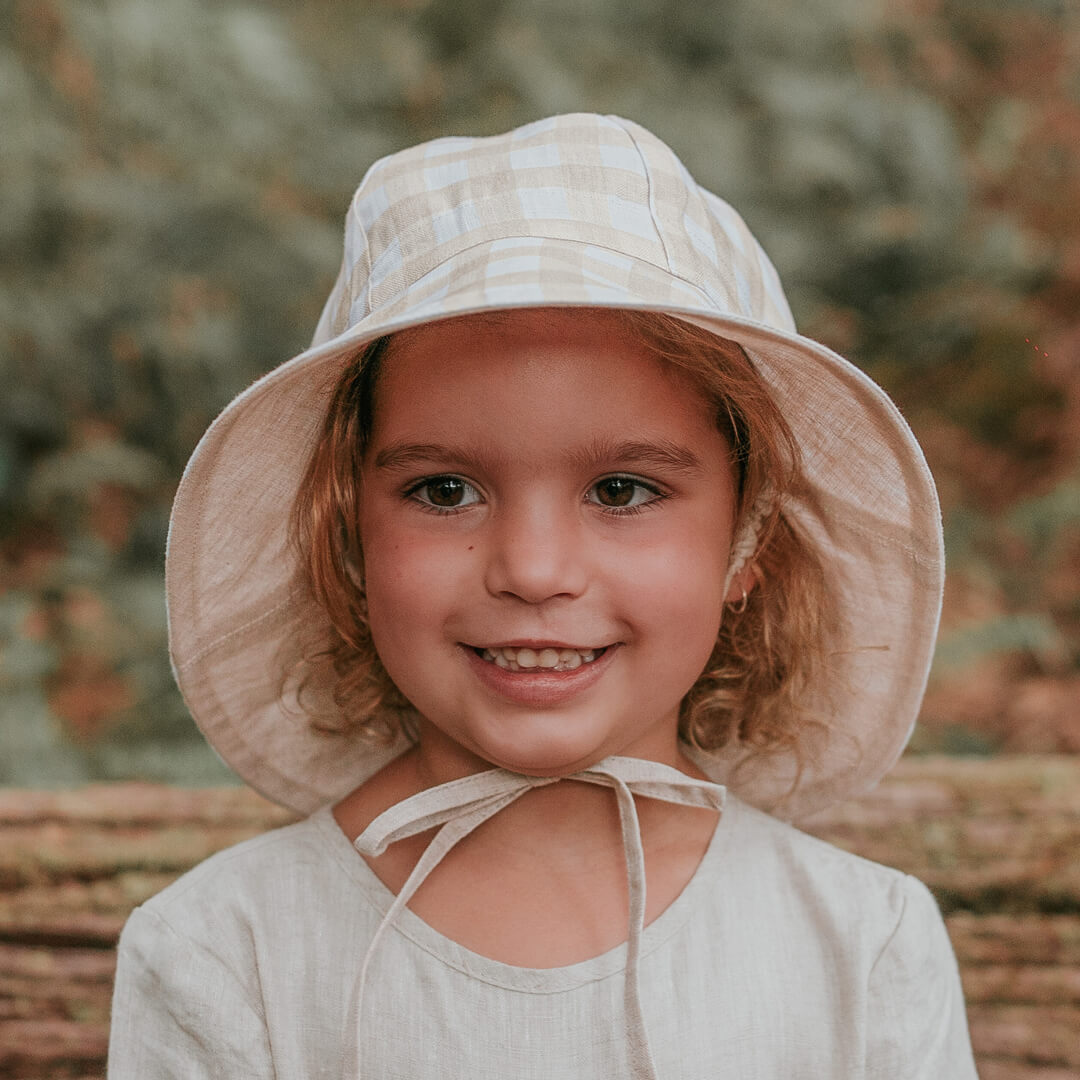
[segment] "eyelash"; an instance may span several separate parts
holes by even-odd
[[[606,514],[619,517],[639,514],[647,510],[654,509],[671,495],[651,483],[631,474],[615,473],[602,476],[589,487],[584,501]],[[403,494],[423,511],[441,516],[449,516],[462,512],[477,503],[471,502],[463,506],[441,507],[419,497],[419,493],[440,481],[451,480],[459,482],[479,495],[476,486],[461,477],[451,474],[438,474],[420,479],[406,488]],[[624,480],[650,493],[652,497],[645,502],[635,506],[608,506],[588,498],[588,494],[605,482],[612,480]]]

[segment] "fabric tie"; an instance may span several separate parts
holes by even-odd
[[[642,1013],[638,970],[646,904],[646,882],[643,847],[634,795],[723,812],[725,789],[720,785],[691,777],[671,767],[646,759],[612,756],[567,777],[535,777],[500,769],[474,774],[423,791],[391,807],[374,819],[353,844],[363,856],[379,856],[394,842],[440,826],[374,933],[362,964],[356,1006],[358,1074],[362,1075],[361,1027],[364,989],[371,960],[381,939],[425,879],[451,849],[478,826],[531,789],[571,779],[613,788],[617,799],[628,881],[629,913],[624,1001],[628,1038],[630,1073],[633,1080],[657,1080]]]

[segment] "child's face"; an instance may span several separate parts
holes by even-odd
[[[429,724],[470,754],[500,766],[536,774],[568,773],[616,752],[676,763],[679,703],[704,668],[717,636],[736,498],[729,446],[715,425],[707,403],[682,374],[652,358],[612,317],[595,312],[512,312],[498,322],[468,317],[399,333],[386,352],[376,390],[375,415],[362,473],[361,526],[369,616],[377,650],[390,676]]]

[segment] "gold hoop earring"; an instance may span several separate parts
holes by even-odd
[[[742,593],[738,606],[731,605],[731,612],[736,615],[740,615],[745,612],[748,602],[748,594],[745,587],[741,587]]]

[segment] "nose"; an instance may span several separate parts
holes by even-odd
[[[531,604],[540,604],[555,597],[572,598],[584,593],[588,580],[586,544],[577,514],[533,503],[505,507],[492,522],[484,583],[491,595],[512,596]]]

